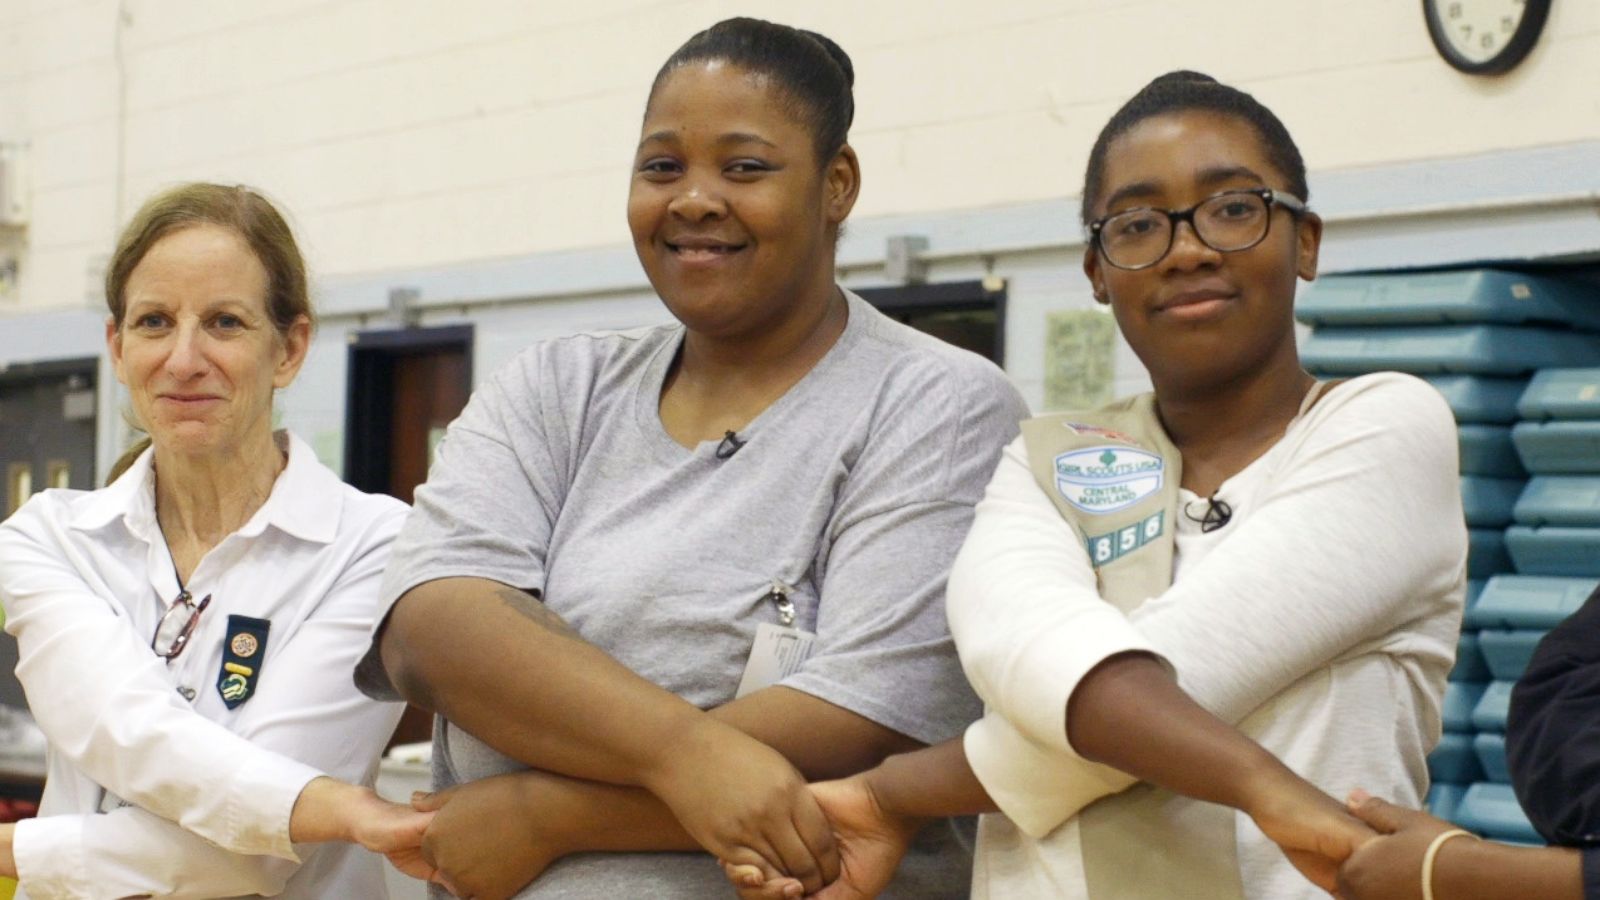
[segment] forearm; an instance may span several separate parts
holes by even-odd
[[[410,590],[396,603],[379,645],[385,667],[402,694],[413,703],[439,713],[499,751],[536,768],[615,784],[642,785],[671,748],[693,731],[715,725],[686,701],[646,681],[585,641],[540,602],[522,591],[481,579],[456,578],[433,581]],[[623,709],[624,715],[595,715]]]
[[[0,877],[16,879],[17,875],[16,863],[14,853],[14,839],[16,827],[14,823],[0,824]]]
[[[709,715],[778,751],[810,781],[840,778],[871,768],[893,754],[911,751],[923,746],[920,742],[878,724],[858,714],[801,691],[779,686],[762,689],[709,711]]]
[[[1435,896],[1452,900],[1504,900],[1508,898],[1537,897],[1546,900],[1583,900],[1583,890],[1580,852],[1569,848],[1537,848],[1515,847],[1493,842],[1456,838],[1441,847],[1434,861],[1433,883]]]
[[[1073,693],[1067,711],[1068,741],[1086,759],[1114,767],[1134,777],[1188,796],[1252,812],[1270,790],[1304,783],[1263,748],[1195,703],[1154,658],[1143,654],[1124,654],[1107,659],[1088,674]]]
[[[887,814],[900,818],[921,819],[969,815],[996,812],[998,808],[974,773],[967,759],[962,739],[956,738],[933,746],[887,758],[878,766],[863,775],[880,808]]]
[[[918,748],[918,742],[813,696],[781,687],[770,687],[709,711],[709,715],[776,749],[809,779],[819,780],[855,774],[881,761],[891,753]],[[526,785],[535,789],[552,787],[558,779],[563,797],[560,842],[565,853],[588,851],[667,851],[700,849],[665,804],[646,790],[536,772],[528,774]],[[525,804],[528,810],[539,810],[544,800]],[[544,812],[529,812],[544,819]]]
[[[702,849],[663,802],[644,789],[569,778],[536,771],[519,774],[517,788],[527,800],[524,807],[538,823],[538,829],[563,854],[582,852],[628,852],[693,851]]]
[[[324,776],[316,778],[307,784],[296,800],[290,817],[289,832],[290,840],[295,843],[310,843],[353,840],[355,817],[374,800],[378,799],[373,791]]]

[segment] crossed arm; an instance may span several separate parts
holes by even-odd
[[[1083,545],[1034,482],[1017,444],[1007,449],[950,579],[949,616],[969,678],[991,708],[963,742],[890,761],[864,778],[854,796],[830,787],[822,796],[836,805],[875,806],[888,816],[946,814],[1001,808],[1028,834],[1042,837],[1094,800],[1142,781],[1246,811],[1312,881],[1332,889],[1336,863],[1371,834],[1340,807],[1231,727],[1269,697],[1356,648],[1428,656],[1444,665],[1450,586],[1460,573],[1465,537],[1442,524],[1459,518],[1448,410],[1420,385],[1389,387],[1377,380],[1330,395],[1320,413],[1358,402],[1367,406],[1294,438],[1292,464],[1226,542],[1186,570],[1183,580],[1127,616],[1098,597]],[[967,786],[964,796],[910,790],[933,781]],[[1384,408],[1413,424],[1394,429]],[[1183,675],[1181,686],[1155,654]],[[1375,522],[1370,511],[1389,509]]]
[[[721,858],[793,875],[811,891],[837,876],[837,857],[828,823],[804,786],[806,779],[838,777],[869,767],[889,754],[916,748],[918,742],[822,699],[782,687],[767,688],[706,713],[640,677],[580,638],[541,602],[521,591],[486,579],[454,578],[425,582],[400,598],[379,641],[384,667],[402,694],[535,770],[461,785],[433,802],[441,808],[424,846],[452,889],[483,897],[513,894],[561,855],[582,851],[706,850]],[[503,672],[535,673],[529,677],[503,678]],[[484,656],[498,661],[494,668],[477,664]],[[483,822],[497,823],[493,834],[484,834]],[[597,709],[626,714],[593,715]]]

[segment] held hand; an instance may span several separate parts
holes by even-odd
[[[369,790],[365,791],[360,801],[351,805],[350,840],[373,852],[385,855],[403,854],[416,851],[420,847],[425,833],[434,817],[431,812],[421,811],[383,799]]]
[[[1427,848],[1434,838],[1456,826],[1422,812],[1401,808],[1358,790],[1351,795],[1349,805],[1352,812],[1382,836],[1367,843],[1354,853],[1338,871],[1339,894],[1347,900],[1413,900],[1421,897],[1420,879],[1422,862]]]
[[[1266,788],[1245,810],[1266,835],[1277,844],[1296,868],[1310,881],[1327,891],[1334,892],[1338,878],[1339,866],[1364,844],[1374,839],[1375,833],[1330,797],[1285,770],[1285,776]]]
[[[886,888],[916,833],[924,823],[920,820],[895,817],[885,812],[872,790],[869,778],[864,774],[841,780],[812,784],[811,790],[831,822],[839,849],[841,868],[840,878],[812,896],[819,900],[855,900],[875,897]],[[793,878],[776,878],[754,866],[736,866],[724,863],[724,870],[744,900],[789,900],[802,894],[802,885]]]
[[[400,871],[412,877],[428,880],[432,870],[420,858],[420,844],[434,815],[380,798],[372,789],[343,782],[322,775],[309,782],[297,798],[290,817],[290,840],[297,843],[340,841],[358,844],[374,852],[387,856]]]
[[[430,794],[415,795],[414,806],[435,816],[422,841],[421,857],[433,871],[427,878],[445,886],[454,895],[488,900],[511,897],[533,881],[566,851],[540,829],[539,822],[559,820],[553,797],[536,796],[542,779],[554,785],[557,780],[538,772],[519,772],[480,780]]]
[[[799,773],[776,751],[732,728],[705,717],[662,752],[660,763],[644,780],[645,786],[670,808],[689,835],[715,856],[725,862],[793,876],[811,893],[838,878],[839,858],[828,822]]]

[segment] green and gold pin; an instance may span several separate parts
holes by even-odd
[[[230,615],[223,647],[223,661],[217,684],[219,693],[228,709],[233,709],[245,702],[253,695],[263,669],[270,621],[238,615]]]

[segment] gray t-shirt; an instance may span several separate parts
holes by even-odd
[[[1000,453],[1028,412],[1013,387],[993,364],[894,322],[851,294],[848,325],[837,342],[806,376],[737,435],[744,446],[723,459],[714,440],[686,450],[665,433],[657,413],[661,386],[685,333],[681,326],[549,340],[530,347],[481,386],[440,445],[438,459],[393,552],[383,594],[389,603],[417,584],[445,577],[476,576],[535,591],[585,638],[637,673],[705,709],[732,701],[760,622],[779,622],[772,582],[787,586],[799,627],[818,634],[812,657],[780,684],[821,698],[929,744],[953,737],[980,713],[948,636],[942,599],[947,573]],[[532,898],[701,897],[732,895],[720,870],[705,853],[579,854],[561,860],[519,896]],[[891,897],[965,897],[971,857],[947,828],[932,828],[906,861]],[[523,768],[445,720],[435,727],[435,783],[440,787]],[[358,670],[358,683],[375,696],[394,696],[373,650]]]

